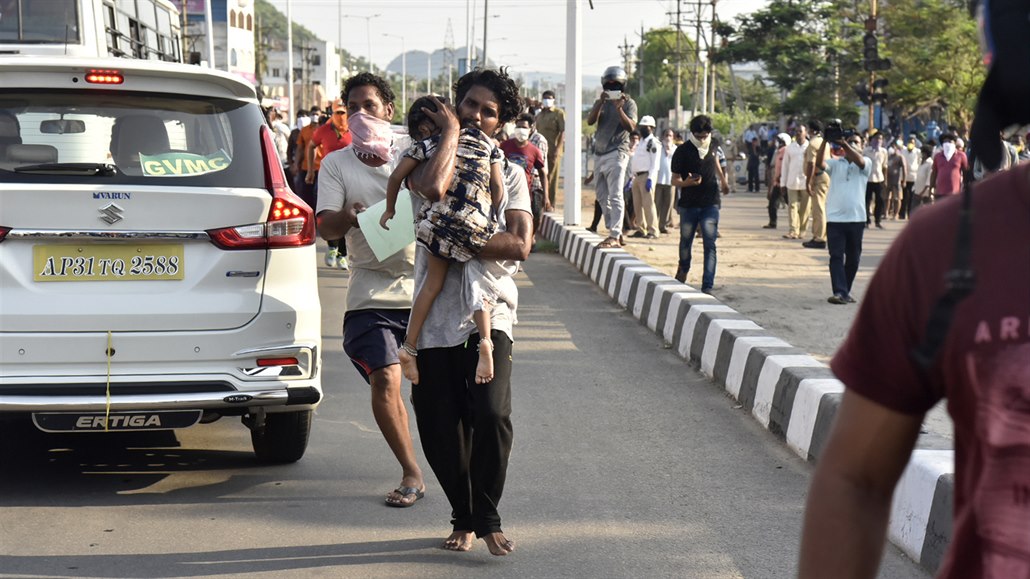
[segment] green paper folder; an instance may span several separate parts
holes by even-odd
[[[396,215],[387,223],[389,230],[384,229],[380,226],[379,221],[386,207],[385,199],[369,207],[357,216],[359,226],[378,261],[383,261],[415,241],[413,218],[413,206],[411,194],[407,189],[400,189],[396,205]]]

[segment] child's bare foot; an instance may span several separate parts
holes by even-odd
[[[491,554],[497,556],[505,556],[515,550],[515,543],[507,539],[502,532],[494,532],[483,537],[484,542],[486,543]]]
[[[461,551],[463,552],[472,550],[474,536],[472,532],[466,531],[455,531],[444,541],[442,548],[446,550],[457,551]]]
[[[493,346],[492,341],[488,338],[482,338],[479,343],[478,351],[479,355],[479,359],[476,370],[476,375],[475,379],[477,384],[484,384],[489,382],[494,378],[493,351]]]
[[[403,376],[414,384],[418,384],[419,376],[417,365],[417,350],[405,343],[398,353],[398,356]]]

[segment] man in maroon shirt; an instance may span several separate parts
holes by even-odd
[[[965,152],[959,149],[956,144],[956,138],[954,134],[947,133],[941,136],[941,151],[934,155],[930,181],[931,192],[937,199],[959,193],[962,186],[962,176],[964,171],[968,171],[969,165]]]
[[[342,99],[337,99],[331,104],[332,114],[331,119],[315,129],[307,145],[306,156],[308,167],[313,168],[307,172],[305,180],[307,184],[314,186],[314,195],[317,201],[317,174],[320,168],[321,160],[326,156],[351,144],[351,135],[348,129],[346,108]],[[348,270],[349,266],[345,241],[341,239],[327,242],[329,247],[325,259],[326,266]]]
[[[533,116],[523,112],[517,119],[513,137],[501,143],[500,147],[509,161],[525,169],[527,184],[532,192],[535,189],[542,190],[544,200],[548,198],[548,181],[545,171],[546,156],[534,145],[528,141],[532,130]]]
[[[955,426],[954,531],[938,576],[945,579],[1030,577],[1030,166],[1026,163],[977,183],[970,192],[955,195],[917,213],[886,254],[869,287],[855,323],[830,366],[846,387],[832,432],[811,482],[801,548],[799,577],[875,577],[882,553],[893,492],[915,445],[925,413],[944,397]],[[1030,80],[1023,73],[1030,65],[1030,6],[1023,0],[991,0],[985,11],[991,67],[980,95],[972,135],[978,145],[975,153],[988,169],[998,166],[1003,151],[991,139],[1002,127],[1030,123]],[[951,288],[969,287],[958,282],[972,280],[969,294],[949,290],[945,277],[956,271]],[[974,210],[963,216],[967,194]],[[959,300],[951,308],[942,295]]]

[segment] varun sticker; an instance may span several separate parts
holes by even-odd
[[[217,152],[208,156],[183,152],[172,152],[153,155],[139,154],[144,175],[149,176],[165,177],[192,176],[221,171],[227,168],[231,162],[230,158],[222,149]]]

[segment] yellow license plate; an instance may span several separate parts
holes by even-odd
[[[33,247],[34,280],[38,282],[61,281],[130,281],[153,280],[184,280],[184,256],[182,244],[101,244],[91,245],[55,244],[51,245],[37,245]]]

